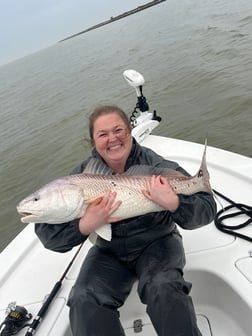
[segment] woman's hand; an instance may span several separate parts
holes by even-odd
[[[142,192],[147,198],[165,209],[169,210],[171,212],[175,212],[177,209],[179,205],[179,199],[177,195],[173,190],[169,183],[165,177],[159,175],[157,176],[153,175],[151,178],[147,178],[146,181],[146,189],[143,189]]]
[[[79,229],[82,234],[87,235],[94,231],[100,227],[105,224],[116,222],[122,219],[121,218],[115,217],[110,216],[118,209],[121,204],[121,201],[115,201],[116,196],[116,192],[113,192],[109,190],[105,194],[104,196],[97,199],[94,202],[90,203],[85,212],[84,216],[80,219],[79,224]]]

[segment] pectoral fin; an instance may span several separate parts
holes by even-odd
[[[112,237],[112,235],[111,224],[107,224],[105,225],[104,225],[95,231],[97,234],[98,235],[105,240],[110,241],[111,241]]]
[[[94,245],[95,245],[97,239],[97,235],[96,232],[93,232],[89,234],[88,238],[90,242]]]

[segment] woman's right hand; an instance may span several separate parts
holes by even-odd
[[[82,218],[80,218],[79,225],[79,229],[82,234],[88,235],[105,224],[112,223],[122,220],[118,217],[111,217],[112,214],[118,209],[122,202],[120,201],[115,201],[116,197],[116,192],[111,192],[113,191],[109,190],[104,194],[104,196],[97,199],[93,202],[89,204]]]

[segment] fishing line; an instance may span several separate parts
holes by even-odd
[[[218,211],[215,217],[214,221],[215,225],[218,229],[224,233],[231,235],[235,237],[238,237],[247,241],[252,242],[252,236],[249,236],[236,231],[247,226],[252,223],[252,206],[246,205],[247,204],[237,203],[235,202],[226,196],[215,190],[213,190],[215,194],[216,194],[220,197],[221,197],[231,205],[227,206]],[[234,225],[230,226],[223,223],[224,220],[240,216],[242,215],[246,215],[248,219],[241,223],[242,224]],[[229,210],[239,210],[234,212]]]

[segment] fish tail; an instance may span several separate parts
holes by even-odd
[[[200,179],[201,176],[203,183],[203,190],[201,190],[212,194],[213,192],[212,188],[209,181],[210,177],[207,167],[206,158],[207,141],[207,137],[205,140],[205,143],[204,150],[200,167],[198,172],[197,175]]]

